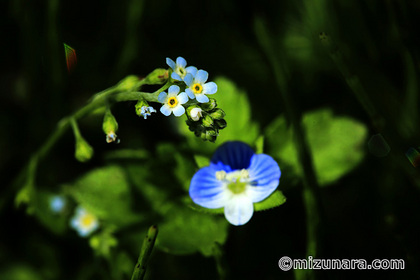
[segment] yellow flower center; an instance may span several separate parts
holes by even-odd
[[[173,108],[177,106],[178,102],[177,98],[175,97],[169,97],[167,103],[170,108]]]
[[[191,90],[192,90],[194,94],[198,94],[202,93],[203,89],[202,85],[198,83],[194,84],[191,88]]]
[[[89,214],[85,214],[81,219],[81,225],[84,227],[88,227],[92,225],[93,222],[94,224],[95,218],[93,215]]]

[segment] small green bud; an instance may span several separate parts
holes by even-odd
[[[75,157],[78,161],[83,162],[85,162],[91,159],[93,155],[93,149],[82,136],[78,136],[77,138],[76,136],[75,153]]]
[[[137,76],[133,75],[130,75],[125,78],[119,83],[118,88],[123,91],[129,91],[136,90],[136,85],[140,80]]]
[[[207,130],[206,131],[205,136],[206,140],[207,140],[211,142],[215,142],[217,138],[218,134],[217,130],[213,129],[209,129]]]
[[[226,127],[227,126],[227,122],[223,119],[219,119],[221,120],[215,120],[215,124],[218,129],[222,129]]]
[[[210,111],[217,107],[217,103],[215,99],[213,98],[209,98],[209,102],[200,104],[202,109],[204,109],[206,111]]]
[[[194,121],[199,121],[199,119],[203,117],[203,111],[200,107],[196,105],[191,105],[193,106],[189,106],[186,111],[187,112],[187,116]]]
[[[213,121],[212,117],[209,115],[205,115],[203,118],[202,123],[204,127],[212,127],[214,122]]]
[[[153,85],[158,84],[162,84],[166,82],[169,77],[169,73],[167,69],[159,68],[157,68],[148,75],[145,79],[145,84]]]
[[[109,110],[107,110],[104,115],[103,126],[103,130],[106,135],[106,139],[107,143],[110,143],[116,141],[117,137],[116,133],[118,129],[118,124],[115,118]]]
[[[210,114],[210,115],[213,119],[218,120],[222,119],[224,118],[226,114],[225,113],[222,109],[218,108],[217,108],[211,113]]]

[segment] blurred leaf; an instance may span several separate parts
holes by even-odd
[[[330,109],[324,109],[306,113],[303,117],[303,126],[305,130],[309,146],[311,150],[315,169],[317,175],[318,183],[321,185],[331,184],[350,171],[360,163],[364,156],[367,131],[365,125],[347,117],[333,117],[332,113]],[[266,137],[269,144],[269,151],[271,155],[278,158],[283,162],[293,167],[297,175],[302,176],[303,172],[301,166],[298,160],[297,152],[293,143],[293,134],[292,129],[287,127],[284,117],[280,116],[269,125],[266,130]]]
[[[112,231],[108,230],[104,230],[97,234],[96,234],[90,238],[89,243],[90,245],[95,251],[98,255],[103,256],[108,258],[110,257],[110,253],[112,248],[118,245],[118,240],[112,235]]]
[[[194,211],[180,204],[167,204],[164,211],[165,221],[159,227],[159,235],[157,241],[157,247],[166,252],[174,254],[190,254],[200,252],[206,256],[212,255],[212,248],[215,241],[223,245],[227,237],[228,222],[222,217],[204,214]]]
[[[14,266],[2,267],[0,270],[0,279],[21,280],[42,280],[43,278],[37,271],[37,270],[33,268],[26,265],[12,265]]]
[[[207,151],[210,153],[214,151],[222,142],[237,140],[253,145],[259,134],[259,127],[257,123],[252,120],[251,107],[246,93],[240,89],[232,82],[228,79],[223,77],[219,77],[214,80],[218,87],[217,93],[213,96],[217,101],[218,107],[224,110],[226,114],[225,119],[227,123],[227,127],[221,130],[215,143],[205,142],[199,138],[198,138],[190,131],[185,123],[185,118],[177,118],[180,132],[185,136],[190,147],[197,151]]]
[[[269,197],[262,201],[257,203],[254,203],[254,211],[256,212],[270,209],[281,205],[286,202],[286,198],[281,191],[277,190],[278,191],[273,192]]]
[[[202,168],[210,165],[210,159],[207,157],[199,155],[194,155],[194,157],[196,164],[198,168]]]
[[[100,218],[116,225],[125,225],[137,221],[139,217],[131,212],[130,206],[131,204],[131,198],[127,179],[121,167],[114,165],[96,169],[88,173],[75,181],[73,185],[67,186],[67,191],[77,202]]]
[[[61,234],[65,232],[68,227],[68,218],[69,214],[68,210],[69,210],[67,203],[63,207],[62,211],[58,212],[59,213],[54,212],[51,206],[51,200],[56,195],[40,190],[36,192],[36,204],[35,215],[43,225],[56,234]]]
[[[255,152],[256,154],[260,154],[264,152],[264,136],[262,135],[260,135],[256,140],[254,144],[255,146]]]

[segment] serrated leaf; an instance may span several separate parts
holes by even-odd
[[[330,109],[323,109],[306,113],[302,120],[306,135],[308,144],[312,154],[314,166],[318,181],[321,186],[330,184],[334,182],[357,166],[361,161],[365,153],[364,147],[366,140],[367,130],[365,125],[357,121],[347,117],[334,117]],[[279,159],[284,163],[290,165],[298,176],[303,176],[302,166],[298,161],[297,151],[294,144],[292,129],[287,127],[286,122],[283,116],[278,116],[267,128],[265,133],[269,148],[269,154]]]
[[[278,191],[273,192],[269,197],[262,201],[257,203],[254,203],[254,211],[260,211],[267,210],[272,208],[277,207],[281,205],[286,202],[286,198],[281,191],[277,190]]]

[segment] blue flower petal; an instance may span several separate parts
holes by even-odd
[[[194,78],[197,72],[197,68],[193,66],[190,66],[186,68],[187,73],[190,73]]]
[[[198,94],[195,96],[198,102],[201,103],[205,103],[209,102],[209,98],[206,95],[202,94]]]
[[[191,89],[187,88],[185,91],[187,94],[189,98],[194,99],[195,97],[195,96]]]
[[[177,96],[177,98],[179,103],[181,104],[185,104],[188,100],[188,98],[187,93],[183,92],[181,93]]]
[[[166,58],[166,62],[168,66],[174,70],[176,66],[175,62],[171,59],[170,58]]]
[[[216,83],[212,82],[210,82],[203,85],[203,92],[206,94],[213,94],[217,92],[217,87]]]
[[[175,85],[173,85],[169,87],[168,91],[168,95],[171,94],[178,94],[178,93],[180,90],[179,86]]]
[[[164,103],[167,97],[167,96],[166,92],[161,92],[158,97],[158,100],[160,103]]]
[[[207,81],[208,77],[208,72],[204,70],[198,70],[195,76],[195,82],[198,83],[203,84]]]
[[[225,191],[225,187],[221,181],[217,180],[215,175],[218,170],[213,166],[201,168],[198,172],[196,172],[191,181],[190,186],[189,193],[193,201],[200,206],[212,209],[220,208],[225,206],[227,199],[227,194]]]
[[[176,60],[176,64],[181,67],[184,68],[185,68],[186,64],[187,66],[187,61],[182,57],[178,57]]]
[[[217,165],[220,167],[224,167],[224,170],[227,172],[235,170],[247,169],[250,165],[251,159],[254,154],[254,152],[251,147],[246,144],[242,142],[236,141],[231,142],[227,142],[221,145],[215,152],[211,160],[212,163]]]
[[[166,116],[169,116],[171,113],[172,111],[166,104],[164,105],[160,108],[161,113]]]
[[[194,78],[192,74],[190,73],[188,73],[184,78],[184,82],[185,82],[187,86],[191,86]]]
[[[185,108],[181,105],[177,105],[179,106],[176,106],[173,110],[174,115],[177,117],[178,117],[184,114],[185,112]]]
[[[173,72],[172,73],[171,75],[172,79],[179,81],[182,81],[182,79],[177,73]]]
[[[281,174],[280,168],[275,160],[271,157],[265,154],[256,154],[251,158],[251,162],[248,170],[249,172],[249,179],[255,183],[250,189],[251,193],[252,201],[255,203],[263,200],[269,196],[278,187]]]
[[[233,195],[229,200],[227,204],[224,209],[225,216],[228,221],[232,224],[236,226],[242,225],[246,223],[250,220],[254,212],[252,200],[248,196],[244,195]]]

